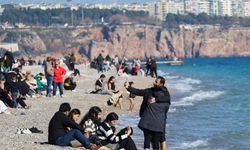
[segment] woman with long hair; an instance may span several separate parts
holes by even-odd
[[[94,106],[89,109],[89,110],[85,115],[81,121],[80,124],[84,129],[86,130],[84,131],[89,133],[89,140],[90,142],[99,146],[100,146],[100,140],[98,138],[97,133],[98,127],[100,123],[101,119],[101,115],[102,111],[98,106]]]
[[[120,132],[116,134],[116,125],[119,118],[117,114],[114,112],[110,112],[112,113],[109,113],[104,121],[104,122],[101,123],[97,132],[99,139],[101,139],[101,144],[111,148],[112,149],[120,149],[131,150],[135,150],[137,149],[135,144],[132,138],[131,139],[132,132],[132,128],[129,126],[119,131]]]
[[[122,109],[122,105],[121,103],[123,96],[122,97],[122,92],[118,90],[116,90],[115,83],[115,77],[113,76],[111,76],[108,81],[108,90],[112,91],[113,92],[113,96],[111,98],[112,102],[110,101],[110,105],[111,103],[114,105],[112,106],[119,107],[121,109]]]

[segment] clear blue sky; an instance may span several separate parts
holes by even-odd
[[[76,3],[84,3],[82,2],[89,3],[115,3],[113,2],[120,3],[128,3],[137,2],[142,3],[151,1],[155,1],[153,0],[71,0],[71,2]],[[48,3],[67,3],[67,0],[0,0],[0,4],[4,4],[17,3],[39,3],[43,2]]]

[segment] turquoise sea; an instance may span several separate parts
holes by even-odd
[[[166,136],[167,138],[168,150],[180,150],[184,149],[197,150],[250,150],[250,57],[238,57],[236,58],[209,58],[185,59],[185,64],[182,66],[176,66],[158,65],[158,73],[167,79],[167,87],[178,90],[171,95],[172,99],[172,104],[168,114]],[[128,121],[133,127],[135,131],[133,137],[138,145],[143,146],[143,133],[136,127],[139,120],[138,115],[123,115],[120,124],[127,124]]]

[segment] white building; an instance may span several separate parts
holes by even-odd
[[[198,3],[198,13],[205,13],[209,15],[210,13],[210,4],[209,0],[200,0]]]
[[[4,7],[3,9],[1,6],[0,4],[0,14],[1,16],[4,11]]]
[[[185,12],[184,5],[184,1],[170,1],[169,4],[169,13],[178,14],[184,14]]]
[[[169,0],[160,0],[155,3],[153,3],[149,4],[148,11],[149,9],[149,15],[158,19],[162,21],[164,21],[165,20],[167,15],[169,12]]]
[[[249,17],[250,15],[250,0],[244,0],[243,3],[243,14],[245,17]]]
[[[196,0],[184,0],[184,7],[186,15],[187,13],[191,13],[198,14],[198,1]]]
[[[219,1],[218,5],[219,3],[218,9],[218,15],[223,16],[227,16],[225,15],[230,16],[232,16],[232,4],[231,0],[219,0]]]
[[[219,14],[219,0],[210,0],[210,15],[213,16],[218,16]]]
[[[243,9],[243,1],[241,0],[236,0],[232,1],[232,15],[235,16],[244,16]]]

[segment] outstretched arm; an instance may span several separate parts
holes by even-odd
[[[137,89],[130,86],[127,88],[126,89],[133,94],[137,95],[138,96],[144,96],[147,92],[147,90],[145,89]]]

